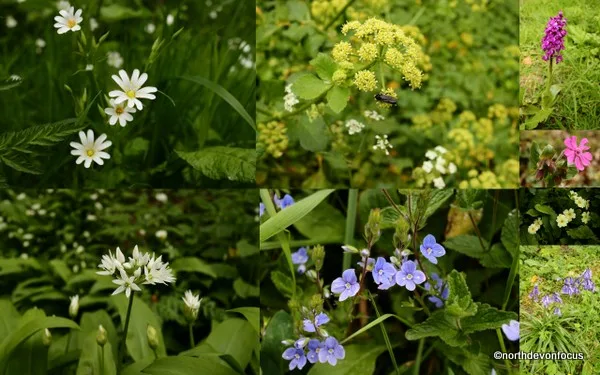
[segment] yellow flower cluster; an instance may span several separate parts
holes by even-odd
[[[374,18],[370,18],[363,22],[356,20],[347,22],[342,28],[342,33],[349,37],[349,41],[340,41],[333,47],[332,54],[333,59],[341,66],[342,62],[347,65],[342,68],[362,72],[369,71],[370,66],[378,60],[382,61],[394,70],[398,71],[413,89],[420,87],[423,79],[423,68],[432,68],[428,56],[424,54],[420,45],[408,32],[415,34],[419,31],[412,28],[405,32],[402,27]],[[374,91],[378,85],[370,85],[373,81],[364,72],[359,77],[355,77],[355,85],[364,91]],[[369,79],[368,82],[357,82],[357,78]],[[347,63],[353,63],[351,68]]]
[[[474,188],[475,189],[490,189],[503,188],[499,181],[495,173],[491,171],[485,171],[481,173],[474,169],[468,172],[469,180],[464,180],[459,183],[459,188],[462,189]]]
[[[322,23],[327,23],[334,17],[343,9],[347,2],[347,0],[313,0],[311,4],[311,13],[313,18],[318,21]]]
[[[273,121],[265,124],[263,123],[258,123],[258,142],[259,148],[264,148],[266,152],[276,158],[280,158],[287,149],[289,140],[287,134],[287,129],[285,124],[277,121]]]
[[[348,8],[347,13],[349,19],[362,21],[370,17],[381,14],[388,6],[390,0],[360,0],[355,3],[355,5]]]
[[[375,73],[369,70],[361,70],[356,73],[354,77],[354,84],[359,90],[367,92],[374,91],[377,87],[377,80],[375,76]]]

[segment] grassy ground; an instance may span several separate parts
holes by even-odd
[[[577,0],[521,0],[520,27],[521,71],[520,83],[522,104],[531,104],[539,101],[546,82],[548,63],[542,60],[543,52],[541,48],[541,42],[548,19],[562,10],[567,20],[567,29],[568,33],[565,44],[564,61],[554,67],[554,83],[559,84],[561,88],[552,116],[539,127],[554,129],[564,128],[571,129],[600,129],[600,58],[600,31],[598,27],[600,23],[600,15],[597,11],[599,1]]]

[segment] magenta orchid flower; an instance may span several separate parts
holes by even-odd
[[[577,136],[571,136],[565,139],[564,143],[567,148],[564,153],[567,158],[568,164],[572,166],[574,163],[578,171],[583,171],[585,167],[589,165],[592,159],[592,154],[586,150],[590,149],[589,145],[587,147],[588,139],[583,137],[579,145],[577,143]]]

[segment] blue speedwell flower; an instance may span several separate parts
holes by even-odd
[[[436,264],[438,263],[437,258],[445,255],[445,249],[441,245],[437,243],[435,237],[429,233],[424,239],[423,243],[420,247],[421,252],[431,263]]]
[[[318,361],[319,357],[319,353],[322,347],[324,346],[319,340],[315,339],[311,339],[308,343],[307,348],[308,348],[308,352],[306,356],[309,362],[314,364]]]
[[[404,286],[410,291],[414,291],[417,284],[423,283],[426,279],[425,275],[422,271],[418,270],[416,264],[410,260],[403,263],[400,270],[396,273],[395,278],[396,283],[400,286]]]
[[[303,274],[306,270],[306,263],[308,262],[309,258],[307,251],[307,249],[303,247],[301,247],[295,252],[291,254],[293,264],[299,265],[298,270],[297,268],[298,273]]]
[[[330,321],[329,317],[324,313],[320,313],[315,316],[314,321],[312,321],[308,319],[304,319],[303,322],[303,327],[304,331],[309,332],[315,332],[318,327],[327,323]]]
[[[433,285],[433,290],[440,294],[440,297],[436,296],[429,296],[428,299],[430,302],[434,303],[437,308],[440,308],[444,306],[444,300],[448,299],[449,291],[448,284],[444,284],[442,280],[437,273],[432,273],[430,278],[436,282],[434,286]],[[431,291],[432,288],[430,282],[425,282],[424,287],[427,291]]]
[[[283,352],[282,357],[283,358],[290,361],[289,366],[289,370],[291,371],[296,368],[301,369],[306,365],[307,359],[303,347],[307,339],[302,338],[297,340],[293,347],[288,348]]]
[[[260,202],[262,203],[259,203],[259,217],[262,217],[265,211],[265,207],[264,203]]]
[[[327,362],[331,365],[335,366],[338,359],[345,359],[345,351],[342,345],[340,345],[336,339],[332,337],[328,337],[323,343],[323,345],[318,352],[319,362],[323,363]]]
[[[367,260],[367,271],[371,271],[375,265],[375,259],[370,257]],[[364,257],[363,260],[362,260],[356,263],[363,268],[364,268]]]
[[[348,269],[343,272],[342,277],[339,277],[334,280],[331,285],[331,292],[336,294],[340,294],[339,301],[345,301],[348,297],[355,296],[358,292],[360,288],[354,269]]]
[[[274,195],[274,201],[277,206],[281,209],[283,209],[294,204],[295,202],[293,198],[289,194],[285,194],[283,198],[281,199],[276,195]]]
[[[508,324],[503,324],[502,326],[502,330],[506,336],[510,341],[518,341],[519,339],[520,328],[520,324],[519,322],[515,320],[511,320]]]
[[[387,289],[394,284],[393,278],[397,271],[395,267],[390,263],[389,263],[382,257],[378,257],[376,262],[372,271],[372,276],[375,283],[379,285],[378,289]]]

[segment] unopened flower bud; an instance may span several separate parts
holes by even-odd
[[[371,210],[369,216],[367,224],[365,226],[365,236],[372,244],[376,242],[380,237],[381,233],[380,227],[381,221],[381,213],[380,209],[376,208]]]
[[[327,286],[323,288],[323,297],[326,299],[330,298],[331,294],[329,287],[330,286]]]
[[[316,270],[317,272],[321,270],[323,265],[325,253],[323,246],[319,245],[316,245],[312,250],[312,259],[315,265]]]
[[[358,249],[353,246],[349,245],[345,245],[341,247],[343,248],[344,252],[351,253],[358,253],[359,251]]]
[[[147,337],[149,346],[154,350],[159,347],[159,342],[158,335],[156,330],[153,326],[149,324],[147,327]]]
[[[319,328],[319,332],[321,335],[321,336],[325,337],[329,337],[329,333],[324,329],[320,327]]]
[[[281,341],[282,345],[286,346],[290,346],[294,344],[295,342],[295,341],[290,339],[286,339]]]
[[[76,318],[77,314],[78,314],[79,304],[79,295],[75,295],[75,296],[70,297],[69,314],[72,319]]]
[[[42,339],[43,345],[49,347],[52,341],[52,336],[48,328],[47,327],[44,331],[44,333]]]
[[[308,342],[309,340],[309,339],[305,337],[302,337],[295,341],[295,347],[298,348],[304,348]]]
[[[305,274],[309,280],[314,281],[316,281],[317,277],[317,272],[315,270],[311,269],[312,270],[308,270]]]
[[[96,337],[96,342],[97,342],[99,346],[103,347],[106,344],[107,340],[107,332],[104,327],[100,324],[98,327],[98,331]]]

